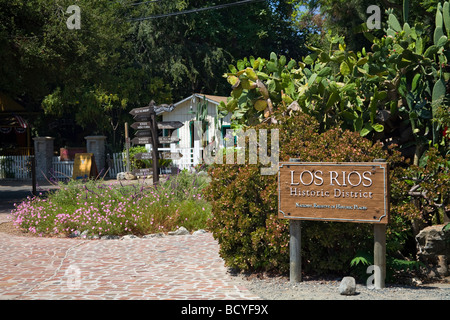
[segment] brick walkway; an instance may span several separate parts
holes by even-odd
[[[218,254],[218,245],[210,233],[198,235],[174,236],[146,239],[110,240],[89,240],[54,238],[34,238],[13,236],[0,232],[0,299],[30,300],[34,299],[53,300],[80,299],[110,300],[117,299],[163,299],[188,300],[199,299],[203,300],[220,299],[232,300],[237,299],[260,299],[245,288],[235,284],[233,278],[228,274],[223,261]]]
[[[189,305],[203,302],[191,302],[195,300],[233,300],[237,304],[242,300],[261,300],[246,288],[238,285],[228,273],[223,261],[218,254],[219,246],[210,233],[185,236],[167,236],[160,238],[120,240],[91,240],[54,238],[19,237],[0,232],[0,300],[133,300],[189,300]],[[29,185],[9,182],[0,185],[0,224],[9,221],[9,213],[14,202],[23,198],[29,191]],[[271,303],[269,312],[280,317],[289,316],[297,309],[298,305],[277,304],[276,313]],[[28,313],[36,315],[36,304],[31,308],[15,309],[21,314]],[[169,310],[165,310],[165,316],[168,312],[180,315],[180,309],[174,309],[172,305],[165,305]],[[116,307],[109,310],[113,315],[121,309]],[[76,312],[80,316],[84,310],[75,310],[71,308],[69,312]],[[320,310],[335,312],[336,307]],[[9,309],[12,302],[6,302]],[[260,302],[249,301],[255,305]],[[236,310],[242,314],[242,308]],[[93,307],[88,310],[91,315]]]
[[[218,254],[219,246],[210,233],[185,236],[167,236],[160,238],[117,240],[87,240],[63,238],[35,238],[14,236],[0,232],[0,300],[9,299],[23,300],[42,299],[46,300],[87,299],[93,300],[106,299],[161,299],[190,300],[199,299],[203,300],[222,299],[260,299],[246,289],[235,284],[233,278],[228,274],[223,261]],[[29,181],[0,181],[0,224],[10,221],[9,214],[15,202],[19,202],[30,194],[31,187]]]

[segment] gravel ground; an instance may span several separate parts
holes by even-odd
[[[352,296],[339,295],[340,278],[330,280],[312,279],[305,278],[302,282],[295,284],[291,284],[288,277],[268,277],[260,278],[253,276],[247,276],[240,274],[234,276],[237,282],[246,287],[255,294],[266,300],[450,300],[450,276],[442,281],[418,286],[397,285],[387,284],[385,289],[380,290],[368,289],[364,284],[357,284],[356,289],[356,294]]]

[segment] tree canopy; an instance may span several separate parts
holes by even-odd
[[[286,1],[266,1],[188,13],[196,8],[205,8],[237,2],[228,0],[212,1],[179,0],[175,1],[81,0],[75,3],[80,9],[80,29],[70,29],[67,24],[74,12],[68,10],[74,1],[66,0],[50,0],[12,1],[0,0],[0,57],[4,63],[0,67],[0,90],[20,102],[30,111],[42,110],[44,114],[35,121],[35,127],[39,134],[51,134],[47,124],[51,119],[64,118],[71,119],[78,125],[93,133],[105,134],[125,120],[129,109],[143,106],[154,100],[158,103],[173,102],[195,92],[204,92],[210,94],[228,94],[227,83],[220,77],[229,64],[248,54],[266,55],[272,51],[280,52],[292,57],[305,54],[304,35],[292,25],[290,17],[293,6]],[[154,18],[168,13],[180,13],[180,15]]]
[[[408,25],[406,18],[398,18],[389,11],[381,36],[377,38],[378,30],[370,30],[362,26],[362,34],[372,45],[359,51],[350,50],[343,36],[328,36],[329,47],[310,47],[312,53],[298,61],[271,53],[269,59],[253,57],[242,59],[224,75],[231,86],[232,92],[227,104],[221,102],[220,109],[222,116],[230,112],[236,125],[250,125],[269,120],[276,124],[275,110],[281,110],[286,113],[300,110],[315,117],[320,122],[321,130],[326,131],[336,126],[358,132],[377,141],[382,141],[387,145],[397,144],[417,165],[425,149],[431,145],[437,147],[444,154],[448,153],[449,100],[450,94],[448,87],[450,72],[448,62],[450,58],[450,2],[445,2],[436,8],[432,34],[418,22]]]

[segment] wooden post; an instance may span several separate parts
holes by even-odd
[[[130,157],[129,153],[130,145],[130,140],[128,130],[128,124],[126,121],[125,126],[125,137],[126,155],[126,172],[130,172]]]
[[[153,111],[151,114],[151,128],[152,142],[153,140],[152,147],[152,161],[153,179],[153,183],[154,185],[158,184],[159,180],[159,172],[158,163],[159,159],[158,152],[158,142],[159,144],[157,130],[156,113]]]
[[[37,191],[36,174],[36,160],[34,155],[32,155],[31,158],[31,166],[32,184],[32,192],[33,196],[35,196],[37,195]]]
[[[385,288],[386,266],[386,224],[374,224],[374,267],[375,265],[374,272],[374,285],[375,289],[381,289]]]
[[[290,234],[290,241],[289,245],[290,251],[290,283],[302,282],[302,278],[301,271],[302,271],[301,264],[301,220],[289,219],[290,224],[289,228]],[[289,162],[300,162],[300,159],[290,159]]]
[[[386,268],[386,224],[374,224],[374,277],[374,289],[381,289],[385,288]],[[375,159],[374,162],[385,162],[385,159]]]
[[[301,269],[301,220],[295,220],[291,219],[290,222],[290,281],[291,283],[302,282]]]

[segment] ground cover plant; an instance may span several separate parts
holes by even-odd
[[[183,170],[180,174],[162,180],[157,187],[142,183],[126,184],[119,182],[93,181],[81,182],[73,181],[59,184],[59,189],[51,192],[46,196],[31,197],[16,206],[12,213],[14,217],[14,223],[19,229],[43,236],[69,235],[75,232],[82,233],[87,231],[87,236],[122,235],[130,234],[139,235],[172,231],[182,226],[190,230],[195,230],[205,228],[211,211],[211,206],[203,197],[203,189],[207,183],[207,177],[191,174]]]

